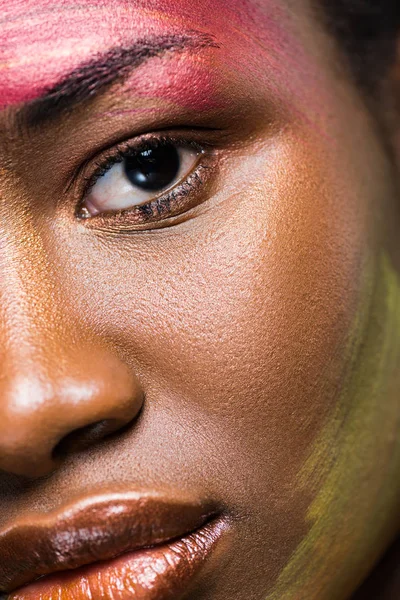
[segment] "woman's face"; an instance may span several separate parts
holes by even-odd
[[[76,532],[63,522],[68,507],[107,497],[109,529],[127,497],[153,497],[209,507],[219,526],[206,566],[178,584],[135,583],[138,597],[215,600],[346,599],[396,533],[398,522],[400,448],[395,439],[399,421],[400,285],[399,213],[395,177],[379,130],[306,0],[134,0],[23,0],[17,3],[0,0],[0,312],[1,403],[0,408],[0,564],[9,565],[15,537],[28,549],[25,558],[50,545],[62,552]],[[0,590],[11,591],[30,578],[13,566],[0,567]],[[83,515],[80,533],[94,548],[104,512]],[[45,578],[42,586],[15,593],[12,598],[60,598]],[[93,587],[92,598],[125,598],[123,576],[117,597]],[[169,512],[159,529],[180,520]],[[54,557],[49,550],[49,571],[54,570]],[[86,517],[92,525],[82,534]]]

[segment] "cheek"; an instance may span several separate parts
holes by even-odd
[[[209,211],[183,225],[146,238],[127,241],[117,249],[108,244],[88,252],[94,273],[100,273],[97,259],[102,255],[102,273],[92,290],[93,300],[85,302],[88,312],[139,368],[147,389],[163,389],[190,413],[194,423],[200,412],[210,419],[218,418],[219,427],[229,439],[233,431],[242,448],[251,451],[261,447],[283,468],[275,474],[265,472],[265,478],[278,477],[276,483],[295,477],[316,433],[336,402],[343,368],[342,352],[355,311],[360,274],[357,228],[353,218],[343,219],[342,206],[336,205],[317,189],[312,175],[286,169],[285,174],[271,153],[268,157],[268,174],[262,173],[258,182],[245,180],[242,173],[229,187],[236,189]]]

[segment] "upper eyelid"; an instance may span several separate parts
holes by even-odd
[[[226,128],[191,125],[180,125],[174,124],[173,126],[165,127],[151,131],[135,132],[121,136],[108,143],[102,145],[85,157],[81,157],[79,164],[72,165],[70,170],[65,173],[64,184],[62,188],[62,193],[64,197],[72,194],[78,203],[84,194],[85,181],[91,176],[84,175],[89,171],[93,172],[91,165],[95,164],[100,165],[104,157],[113,153],[117,147],[124,147],[128,144],[136,145],[135,140],[146,139],[161,137],[168,138],[174,142],[177,143],[198,145],[205,153],[210,153],[215,150],[228,147],[230,145],[226,137]]]

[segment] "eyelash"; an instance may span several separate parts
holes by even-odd
[[[211,152],[207,152],[204,146],[210,145],[205,143],[200,144],[195,141],[171,135],[157,136],[152,135],[135,142],[126,142],[118,145],[110,150],[95,164],[96,168],[93,173],[84,178],[83,190],[81,195],[82,199],[76,210],[76,216],[81,219],[90,220],[108,219],[135,216],[135,224],[154,222],[160,221],[169,216],[180,215],[199,202],[190,203],[185,207],[186,200],[189,195],[194,193],[203,186],[207,178],[207,172],[211,169],[210,165],[202,164],[201,160],[211,156]],[[187,176],[168,191],[163,193],[146,203],[141,205],[119,211],[111,211],[94,217],[87,215],[83,205],[86,197],[99,179],[107,173],[112,167],[130,157],[146,149],[159,147],[168,144],[173,144],[177,146],[195,149],[198,153],[198,163]]]

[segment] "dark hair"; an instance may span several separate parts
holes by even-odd
[[[339,41],[341,46],[349,57],[352,70],[358,82],[369,88],[374,88],[395,58],[396,52],[396,39],[400,31],[400,0],[319,0],[323,7],[324,16],[328,28]]]

